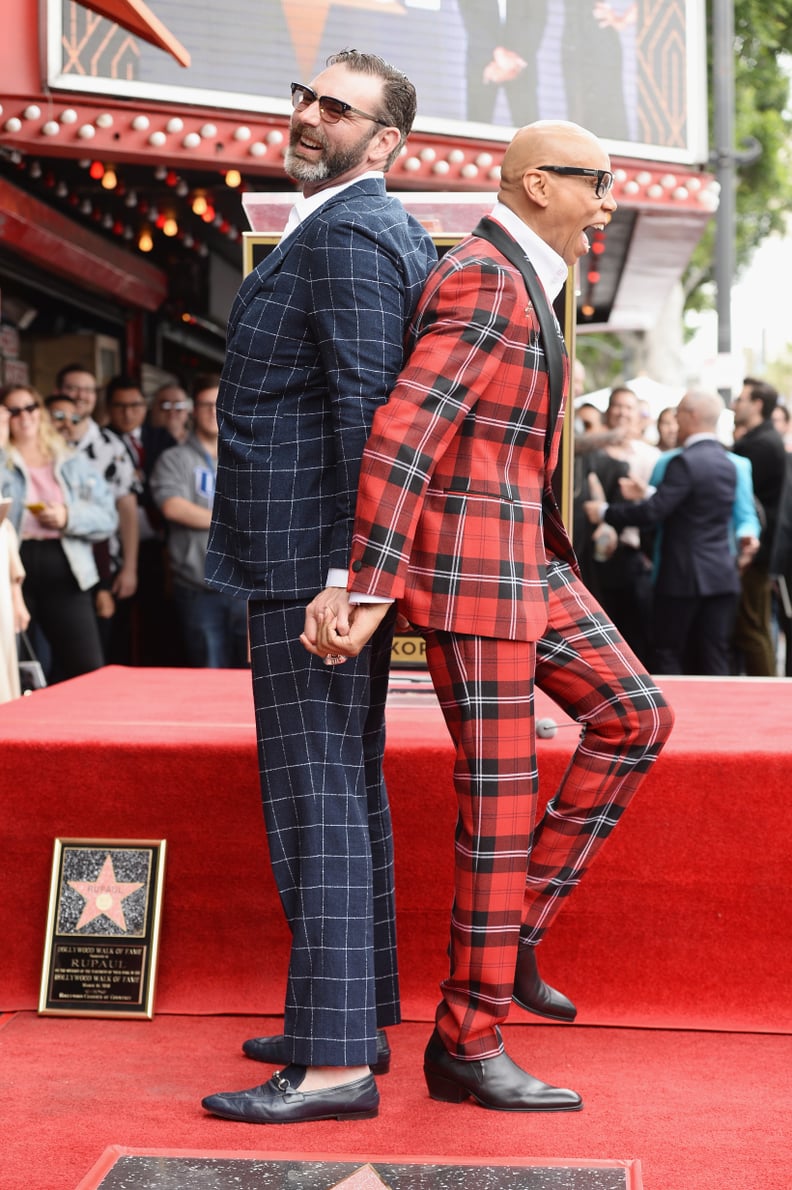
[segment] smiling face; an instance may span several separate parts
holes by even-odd
[[[601,197],[597,197],[598,177],[556,172],[541,166],[577,170],[610,171],[610,158],[597,138],[578,125],[566,122],[541,121],[521,129],[515,136],[504,155],[500,197],[561,256],[567,265],[572,265],[590,250],[589,231],[606,229],[617,206],[610,189]]]
[[[285,168],[290,177],[303,183],[303,193],[308,196],[327,187],[349,181],[370,169],[384,168],[386,159],[398,139],[398,132],[353,112],[346,113],[335,124],[324,119],[317,101],[292,112],[289,147],[285,157]],[[327,68],[310,83],[311,90],[318,96],[331,96],[380,119],[383,87],[383,80],[377,76],[353,72],[341,63]]]

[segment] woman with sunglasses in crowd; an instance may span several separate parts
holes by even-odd
[[[54,428],[39,393],[28,385],[11,385],[0,389],[0,402],[8,410],[10,438],[2,475],[2,495],[12,497],[10,517],[20,539],[20,552],[26,575],[22,590],[35,627],[42,633],[52,653],[51,681],[64,680],[102,667],[104,661],[91,593],[98,576],[91,543],[108,538],[117,528],[117,515],[111,490],[82,455],[73,453]]]

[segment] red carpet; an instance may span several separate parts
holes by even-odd
[[[14,941],[4,956],[0,1009],[33,1009],[38,999],[53,837],[169,840],[156,1011],[178,1013],[281,1013],[287,940],[268,868],[259,800],[248,674],[111,668],[0,707],[0,744],[3,760],[3,861],[0,936]],[[542,947],[542,971],[577,1002],[582,1023],[786,1031],[792,1026],[792,883],[789,878],[792,807],[789,752],[792,682],[780,680],[666,680],[664,684],[678,716],[672,739],[629,812]],[[450,898],[454,809],[450,749],[439,710],[429,693],[390,708],[386,764],[396,835],[399,932],[405,1018],[430,1020],[443,972]],[[543,790],[549,797],[574,745],[576,727],[562,725],[555,738],[538,743]],[[564,720],[547,698],[538,698],[538,714]]]
[[[370,1121],[272,1127],[234,1124],[205,1115],[199,1099],[208,1092],[254,1085],[268,1076],[270,1069],[246,1060],[238,1049],[242,1039],[274,1024],[251,1018],[161,1016],[145,1023],[49,1018],[19,1013],[0,1031],[2,1144],[0,1184],[4,1190],[74,1190],[110,1144],[141,1150],[195,1150],[208,1155],[230,1151],[246,1156],[296,1154],[304,1158],[351,1154],[360,1159],[402,1156],[446,1161],[563,1158],[640,1160],[645,1190],[789,1190],[792,1159],[790,1136],[792,1037],[553,1026],[507,1026],[506,1041],[511,1053],[531,1071],[580,1090],[586,1104],[582,1112],[534,1115],[488,1112],[472,1104],[448,1105],[429,1101],[421,1073],[421,1054],[429,1033],[426,1024],[404,1024],[389,1033],[395,1055],[390,1074],[378,1080],[382,1100],[380,1116]]]
[[[2,1190],[73,1190],[110,1145],[150,1150],[451,1159],[558,1158],[640,1160],[645,1190],[786,1190],[792,1184],[789,1118],[792,1062],[789,857],[792,831],[788,724],[792,721],[792,682],[664,680],[678,726],[647,784],[542,949],[543,972],[580,1005],[579,1026],[547,1026],[516,1011],[506,1039],[513,1056],[535,1074],[581,1091],[586,1107],[580,1114],[523,1116],[430,1102],[421,1075],[421,1056],[443,971],[450,889],[453,804],[450,745],[431,694],[394,695],[386,765],[396,832],[400,955],[406,1024],[393,1031],[393,1072],[381,1081],[382,1111],[376,1121],[268,1130],[206,1118],[198,1103],[206,1092],[252,1085],[269,1072],[241,1057],[240,1041],[279,1024],[250,1017],[281,1013],[287,942],[265,857],[247,674],[114,668],[0,707],[3,784],[0,926],[5,943],[0,980],[0,1097]],[[54,837],[169,840],[155,1018],[140,1022],[36,1017]],[[542,697],[537,712],[562,724],[555,738],[539,742],[540,771],[546,797],[563,770],[577,731]]]

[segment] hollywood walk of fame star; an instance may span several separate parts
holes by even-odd
[[[68,883],[86,902],[75,929],[80,929],[96,918],[103,915],[109,918],[121,929],[125,931],[127,927],[123,911],[122,901],[143,886],[143,882],[120,882],[116,879],[111,855],[108,853],[100,872],[94,881],[83,881],[69,880]]]

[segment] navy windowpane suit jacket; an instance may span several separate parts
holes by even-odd
[[[360,461],[376,408],[386,400],[402,366],[404,333],[436,253],[431,239],[397,199],[387,196],[383,179],[367,179],[352,184],[317,209],[244,280],[232,309],[217,408],[220,434],[217,482],[206,570],[209,585],[248,598],[281,600],[309,598],[325,585],[328,568],[348,566]]]

